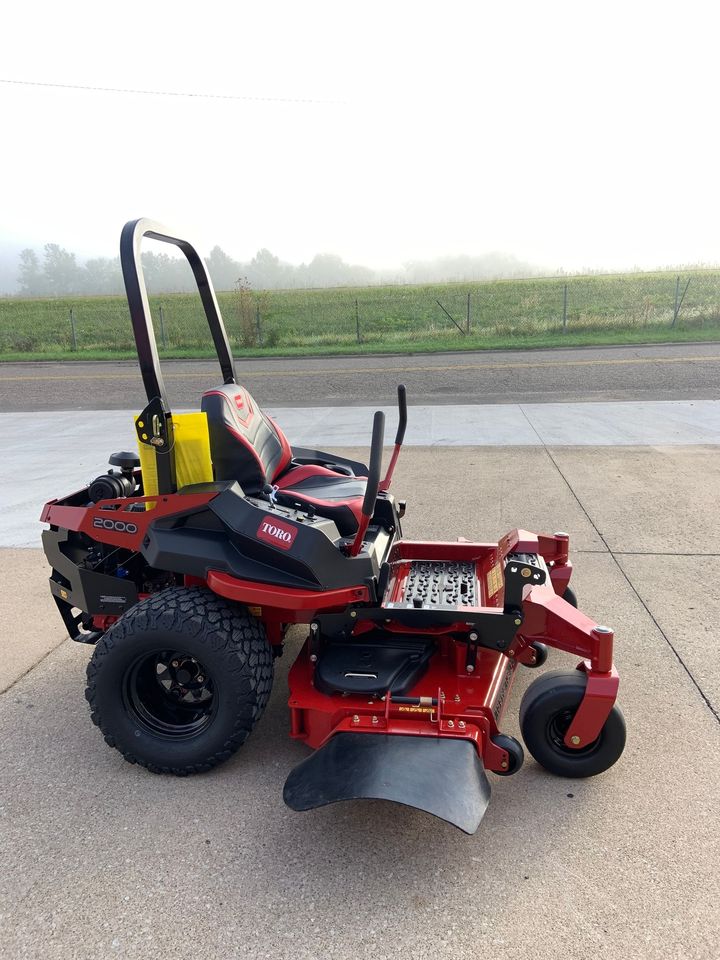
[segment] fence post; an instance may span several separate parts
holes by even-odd
[[[166,343],[166,339],[164,321],[164,309],[162,305],[160,305],[159,312],[159,316],[161,339],[162,347],[165,349],[167,345]]]
[[[680,276],[677,276],[676,281],[675,300],[672,328],[674,328],[688,289],[691,278],[690,275],[687,280],[681,297],[679,294]]]
[[[567,311],[568,287],[567,283],[564,284],[563,299],[563,315],[562,326],[563,332],[566,332],[567,326]]]
[[[75,322],[74,311],[74,307],[71,306],[70,309],[70,316],[69,316],[71,328],[71,348],[73,352],[77,352],[77,342]]]
[[[356,329],[356,333],[357,343],[359,344],[362,342],[360,329],[359,314],[359,307],[357,297],[355,300],[355,311]]]
[[[262,337],[260,315],[259,304],[256,304],[256,310],[255,314],[256,328],[257,340],[258,346],[262,346]]]
[[[466,327],[466,331],[469,335],[471,328],[471,295],[468,291],[467,298],[467,304]]]

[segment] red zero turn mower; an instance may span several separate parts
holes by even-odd
[[[623,717],[615,703],[619,680],[613,664],[613,632],[575,609],[567,533],[544,535],[516,529],[494,543],[403,540],[400,523],[406,507],[388,492],[407,424],[405,390],[399,386],[399,427],[387,472],[381,477],[384,415],[375,413],[369,466],[317,450],[294,447],[236,379],[230,347],[209,276],[193,246],[145,219],[127,223],[121,236],[121,262],[148,406],[136,419],[140,456],[125,452],[109,457],[114,469],[73,494],[49,502],[42,512],[44,549],[52,570],[50,588],[72,639],[97,645],[87,671],[91,716],[110,746],[153,772],[183,775],[206,771],[228,759],[252,732],[270,697],[274,658],[282,654],[285,633],[292,624],[307,624],[308,636],[289,674],[290,734],[314,751],[288,774],[284,801],[296,811],[354,798],[383,798],[425,810],[473,834],[491,796],[486,770],[504,777],[519,771],[524,755],[520,742],[500,731],[516,668],[542,666],[550,645],[580,658],[574,669],[545,672],[528,687],[520,707],[520,727],[526,747],[541,766],[562,777],[587,777],[603,772],[619,759],[626,741]],[[185,254],[196,279],[222,373],[222,383],[203,394],[200,414],[172,415],[161,374],[139,255],[143,236],[176,245]]]

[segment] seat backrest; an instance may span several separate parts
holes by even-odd
[[[260,408],[247,390],[237,384],[227,384],[205,392],[200,407],[207,416],[213,465],[216,480],[237,480],[248,495],[260,492],[266,483],[272,483],[288,466],[292,458],[290,445],[282,431]]]

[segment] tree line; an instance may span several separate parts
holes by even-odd
[[[236,261],[216,245],[205,260],[216,290],[229,290],[239,287],[258,289],[280,289],[346,286],[366,286],[381,283],[431,283],[455,280],[477,280],[536,275],[538,270],[508,254],[491,253],[480,257],[458,256],[406,263],[401,270],[383,272],[345,262],[335,254],[318,254],[307,264],[293,265],[283,261],[266,249],[260,249],[249,262]],[[20,296],[41,297],[77,295],[113,295],[125,292],[119,258],[98,257],[79,262],[75,254],[54,243],[46,243],[40,257],[34,249],[26,248],[20,252],[17,280]],[[186,260],[146,250],[141,255],[146,282],[150,293],[189,292],[195,289],[194,280]]]
[[[317,254],[310,263],[297,266],[283,262],[267,249],[262,249],[248,262],[236,261],[216,245],[205,260],[215,287],[220,290],[231,290],[239,284],[257,289],[276,289],[300,287],[363,286],[376,282],[376,274],[368,268],[347,264],[338,256],[331,254]],[[80,264],[75,254],[54,243],[47,243],[40,257],[34,249],[27,248],[21,251],[17,279],[20,296],[46,297],[74,295],[110,295],[123,293],[124,289],[119,258],[92,258]],[[195,288],[194,280],[186,260],[146,250],[141,255],[146,284],[151,292],[192,292]]]

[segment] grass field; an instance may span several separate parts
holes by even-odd
[[[681,279],[680,294],[690,282],[673,328],[676,273],[651,273],[370,288],[219,293],[218,297],[233,345],[255,355],[493,348],[515,346],[549,346],[561,344],[642,342],[720,337],[720,270],[687,272]],[[121,297],[73,298],[59,299],[0,299],[0,359],[48,359],[134,356],[134,348],[126,301]],[[211,349],[199,297],[186,294],[167,294],[150,298],[159,348],[165,356],[203,356]]]

